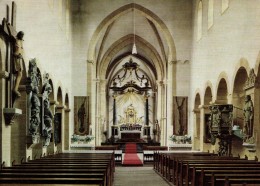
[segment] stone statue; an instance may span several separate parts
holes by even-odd
[[[49,73],[45,74],[45,80],[43,88],[44,110],[44,120],[43,131],[43,135],[45,138],[44,146],[48,146],[50,142],[51,137],[52,125],[53,116],[52,112],[50,108],[49,94],[52,92],[52,88],[49,82]]]
[[[85,131],[85,125],[84,127],[86,114],[85,109],[85,103],[86,99],[85,98],[84,102],[83,102],[78,110],[78,114],[79,128],[79,132],[81,132],[81,133]]]
[[[29,131],[32,136],[36,135],[38,134],[38,130],[40,123],[40,101],[37,95],[33,94],[31,100],[31,109],[30,126]]]
[[[253,117],[254,113],[253,115],[254,108],[253,107],[253,103],[251,99],[251,96],[250,95],[246,95],[245,100],[245,104],[243,109],[244,113],[244,120],[243,133],[248,137],[252,135],[252,131]]]
[[[37,70],[36,60],[35,58],[29,61],[29,75],[28,79],[27,92],[30,93],[31,93],[30,103],[31,107],[31,114],[30,119],[29,132],[32,136],[33,140],[38,135],[39,131],[38,132],[41,121],[40,118],[40,109],[41,105],[40,100],[38,96],[39,90],[38,88],[39,84],[39,73]]]
[[[18,32],[16,37],[15,39],[15,43],[13,56],[14,60],[14,72],[17,76],[16,77],[15,84],[13,90],[14,94],[18,97],[22,96],[18,90],[20,82],[22,77],[23,65],[24,61],[23,54],[23,42],[24,32],[20,31],[21,32]]]

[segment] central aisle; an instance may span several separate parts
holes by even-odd
[[[167,182],[157,174],[155,172],[153,169],[153,167],[115,167],[115,173],[114,186],[169,186]]]

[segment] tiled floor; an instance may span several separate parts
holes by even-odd
[[[149,166],[150,167],[145,166],[143,167],[116,167],[115,174],[114,186],[170,186],[153,170],[153,167]]]

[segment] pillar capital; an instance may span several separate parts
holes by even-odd
[[[91,64],[91,65],[95,64],[95,62],[92,58],[91,60],[89,59],[86,60],[87,64]]]

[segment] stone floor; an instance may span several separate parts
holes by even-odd
[[[153,170],[153,167],[149,166],[145,166],[143,167],[116,167],[115,174],[114,186],[169,186],[169,184]]]

